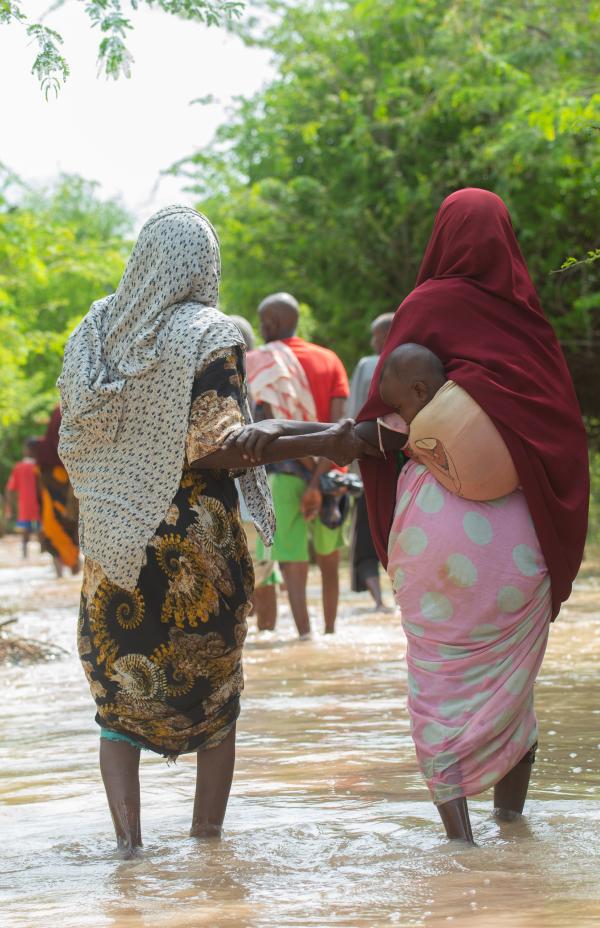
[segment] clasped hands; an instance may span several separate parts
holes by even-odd
[[[322,446],[319,453],[340,466],[344,466],[356,459],[366,456],[382,457],[379,448],[364,440],[359,433],[361,426],[351,419],[346,419],[322,428],[318,433]],[[267,419],[245,426],[231,436],[226,443],[228,447],[234,447],[240,451],[243,460],[252,466],[265,462],[265,450],[279,438],[292,434],[299,438],[302,433],[298,431],[298,424],[290,431],[291,424],[284,420]],[[313,437],[316,433],[307,422],[307,436]]]

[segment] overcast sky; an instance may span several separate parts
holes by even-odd
[[[182,183],[173,178],[159,179],[160,171],[208,142],[217,126],[226,119],[226,110],[235,94],[250,94],[264,84],[273,72],[267,52],[247,48],[238,40],[216,29],[176,19],[162,12],[143,9],[134,14],[135,28],[127,45],[135,58],[130,79],[120,78],[117,82],[97,76],[98,29],[92,29],[80,3],[72,2],[48,16],[44,23],[58,30],[65,39],[64,52],[72,73],[57,97],[45,100],[35,78],[29,73],[36,51],[18,25],[0,25],[0,160],[26,181],[47,181],[61,171],[72,172],[101,183],[103,194],[120,195],[139,223],[158,208],[175,201],[190,202],[190,196],[182,193]],[[218,98],[218,106],[189,105],[192,99],[210,94]],[[42,2],[29,2],[26,9],[46,9]]]

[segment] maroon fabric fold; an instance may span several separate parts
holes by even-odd
[[[35,454],[36,460],[39,466],[44,469],[51,469],[56,466],[62,466],[62,462],[58,454],[59,433],[61,422],[61,412],[59,405],[54,410],[48,424],[45,436],[36,443]]]
[[[494,421],[512,455],[551,577],[554,615],[568,596],[582,559],[587,528],[589,485],[587,438],[570,374],[555,334],[544,315],[503,201],[490,191],[467,187],[449,196],[440,206],[415,288],[398,308],[373,378],[369,397],[356,419],[368,421],[393,411],[381,401],[378,391],[379,374],[387,356],[398,345],[409,342],[421,343],[438,355],[444,364],[447,376],[465,389]],[[360,462],[373,538],[382,563],[387,563],[387,543],[395,505],[396,462],[367,458]]]

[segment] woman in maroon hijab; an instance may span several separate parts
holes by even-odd
[[[472,840],[466,797],[493,785],[496,815],[509,821],[523,810],[537,739],[537,728],[533,704],[533,684],[545,650],[549,624],[569,594],[583,555],[589,493],[586,436],[570,375],[553,330],[544,315],[502,199],[488,191],[468,187],[449,196],[439,209],[415,288],[398,309],[374,376],[369,398],[359,415],[359,434],[373,442],[374,421],[395,411],[381,401],[378,382],[387,357],[399,345],[417,342],[441,358],[447,378],[462,387],[490,417],[510,453],[518,475],[519,489],[497,501],[473,502],[447,491],[424,466],[390,453],[386,459],[364,458],[361,463],[372,534],[381,559],[391,574],[406,630],[409,679],[408,705],[419,762],[449,837]]]

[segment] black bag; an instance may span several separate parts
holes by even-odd
[[[319,477],[319,487],[323,497],[323,501],[319,515],[320,521],[327,527],[333,529],[340,527],[347,517],[350,509],[350,498],[362,495],[363,491],[363,485],[361,480],[357,475],[350,473],[344,473],[333,470]]]

